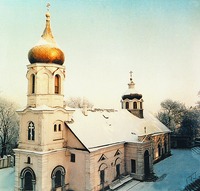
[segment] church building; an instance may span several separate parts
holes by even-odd
[[[144,110],[142,95],[135,91],[135,86],[131,73],[128,89],[121,99],[122,108],[118,110],[94,109],[88,109],[86,105],[81,109],[74,109],[66,107],[64,103],[64,81],[66,77],[64,62],[65,58],[64,54],[57,44],[52,34],[50,24],[50,14],[48,10],[46,14],[46,26],[40,40],[28,53],[28,58],[30,63],[27,67],[27,72],[26,76],[28,81],[27,100],[27,106],[23,109],[17,111],[20,117],[19,145],[15,152],[15,158],[16,162],[15,171],[15,191],[64,191],[68,190],[79,191],[96,191],[110,189],[114,189],[118,186],[129,180],[134,179],[142,181],[152,176],[153,172],[153,163],[170,155],[170,130],[151,114]]]

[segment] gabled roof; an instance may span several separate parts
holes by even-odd
[[[89,151],[95,150],[101,147],[105,147],[111,145],[119,143],[132,142],[138,142],[138,137],[147,134],[166,133],[170,132],[170,130],[151,114],[147,112],[144,112],[144,117],[145,118],[141,119],[133,115],[125,109],[121,109],[113,112],[104,110],[105,111],[88,111],[88,115],[84,115],[80,109],[77,109],[73,115],[73,123],[69,124],[68,125],[73,132],[84,145],[86,146]],[[146,128],[146,134],[145,132],[145,126]]]

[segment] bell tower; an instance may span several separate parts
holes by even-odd
[[[131,70],[130,75],[130,81],[128,85],[128,89],[122,97],[121,104],[122,102],[122,109],[126,109],[134,115],[140,118],[143,118],[143,103],[142,94],[137,93],[137,91],[135,89],[135,83],[133,82],[132,75],[133,72]]]
[[[63,107],[64,90],[63,89],[63,82],[65,78],[65,67],[62,66],[64,62],[64,54],[57,44],[52,34],[50,24],[50,15],[49,10],[46,14],[46,26],[39,42],[30,50],[28,54],[28,58],[30,63],[31,64],[27,66],[28,70],[26,76],[28,80],[27,104],[28,107],[37,107],[42,105],[46,105],[50,107]]]
[[[65,184],[67,180],[67,176],[64,175],[68,168],[67,158],[69,155],[64,146],[68,139],[66,135],[67,131],[65,124],[65,121],[71,121],[73,110],[66,109],[63,102],[64,98],[64,92],[65,68],[63,65],[65,59],[64,54],[57,44],[51,32],[50,21],[49,4],[46,6],[48,7],[46,15],[46,23],[45,28],[40,40],[28,53],[28,58],[30,63],[27,67],[27,72],[26,76],[28,80],[27,97],[27,106],[23,109],[17,111],[20,119],[19,140],[19,144],[17,149],[15,149],[16,162],[15,175],[15,191],[30,190],[34,191],[45,190],[65,190]],[[58,175],[57,179],[54,178]]]

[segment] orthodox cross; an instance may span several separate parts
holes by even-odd
[[[33,132],[34,128],[35,128],[33,123],[32,122],[28,125],[30,126],[28,127],[30,131],[30,140],[33,140]]]
[[[47,6],[47,11],[49,12],[50,7],[50,3],[47,3],[46,8]]]
[[[132,82],[132,76],[133,72],[131,70],[130,72],[130,79]]]

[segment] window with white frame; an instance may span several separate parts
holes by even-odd
[[[35,138],[35,127],[33,122],[31,122],[33,121],[29,122],[28,129],[28,140],[33,140],[34,142]]]

